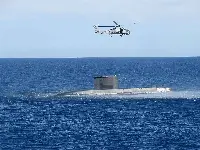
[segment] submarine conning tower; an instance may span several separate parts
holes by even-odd
[[[118,80],[116,75],[114,76],[98,76],[94,77],[94,86],[95,90],[101,90],[114,89],[118,89]]]

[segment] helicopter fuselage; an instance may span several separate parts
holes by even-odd
[[[108,30],[110,34],[115,34],[128,35],[130,34],[130,31],[127,29],[120,27],[116,27],[114,28],[113,28],[109,30]]]
[[[94,25],[95,31],[95,33],[106,34],[112,35],[111,36],[111,38],[113,34],[118,34],[122,37],[124,35],[129,35],[130,34],[130,30],[126,29],[122,27],[114,21],[113,22],[117,25],[115,26],[100,26]],[[99,27],[110,27],[111,29],[101,31],[100,29],[99,31]]]

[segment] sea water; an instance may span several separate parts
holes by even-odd
[[[54,149],[63,150],[68,149],[121,150],[123,149],[128,150],[173,149],[177,150],[200,149],[200,57],[189,57],[187,58],[83,58],[49,59],[0,59],[0,149],[5,150],[10,149],[14,150],[25,149],[35,150]],[[56,96],[60,93],[69,91],[89,89],[93,89],[93,77],[99,75],[117,75],[119,80],[119,88],[146,87],[168,87],[172,89],[172,92],[165,93],[112,96]]]

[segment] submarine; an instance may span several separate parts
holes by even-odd
[[[88,90],[77,91],[69,92],[62,93],[62,95],[127,95],[142,94],[157,93],[164,92],[168,92],[172,90],[169,88],[165,88],[161,87],[159,88],[155,87],[145,88],[128,88],[130,89],[119,88],[118,83],[118,79],[116,75],[112,76],[95,76],[94,79],[94,89]]]

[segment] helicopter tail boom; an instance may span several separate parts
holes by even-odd
[[[95,30],[95,33],[98,33],[103,34],[107,32],[105,31],[100,31],[98,27],[100,26],[95,25],[93,26]]]

